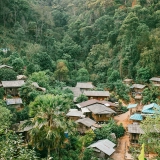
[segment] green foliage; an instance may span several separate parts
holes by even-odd
[[[12,61],[12,65],[15,71],[19,73],[23,73],[24,62],[23,61],[21,58],[17,58]]]
[[[77,79],[76,77],[77,82],[88,82],[89,80],[89,74],[87,70],[88,69],[82,68],[78,70],[77,75]]]
[[[15,80],[17,75],[18,75],[14,70],[10,69],[0,69],[0,80],[5,80],[3,81],[7,80],[5,81],[10,80]]]
[[[0,134],[4,134],[7,129],[9,129],[10,126],[12,122],[11,121],[12,115],[10,111],[11,110],[9,110],[1,104],[0,105],[0,114],[1,112],[0,117]]]
[[[3,159],[10,159],[12,157],[13,160],[30,160],[35,159],[35,160],[39,159],[36,154],[36,153],[33,149],[29,149],[28,147],[24,145],[23,137],[20,135],[14,134],[16,133],[9,132],[5,134],[6,135],[1,136],[0,141],[0,158]]]
[[[86,95],[82,94],[78,97],[77,96],[76,102],[79,103],[84,102],[82,101],[87,101],[88,99],[88,97]]]
[[[2,88],[0,88],[0,99],[3,99],[4,93],[4,89]]]

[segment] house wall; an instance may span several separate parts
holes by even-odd
[[[71,116],[68,118],[75,121],[79,119],[79,117],[74,117],[76,116],[73,117]]]
[[[92,113],[92,116],[93,118],[96,122],[107,121],[112,117],[114,116],[111,114],[96,114]]]
[[[108,155],[107,155],[103,152],[102,151],[98,152],[94,151],[95,156],[99,158],[104,158],[105,159],[109,157]]]
[[[77,129],[80,133],[84,133],[88,130],[90,129],[90,128],[80,123],[78,123],[78,128]]]
[[[129,133],[129,139],[131,143],[138,143],[139,137],[140,134],[136,133]]]
[[[89,101],[91,99],[96,99],[101,101],[104,100],[108,100],[110,98],[108,96],[104,97],[94,96],[87,96]]]

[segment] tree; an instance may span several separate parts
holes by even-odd
[[[12,61],[12,65],[15,71],[19,73],[23,73],[22,70],[24,66],[24,63],[22,59],[21,58],[17,58]]]
[[[154,153],[153,152],[157,154],[157,157],[160,157],[160,144],[158,143],[156,142],[158,142],[160,137],[159,133],[160,131],[160,127],[159,123],[160,121],[159,110],[157,110],[157,113],[153,116],[155,117],[151,116],[147,116],[145,120],[142,121],[141,127],[144,132],[144,134],[140,135],[139,141],[142,145],[144,142],[145,148],[145,152],[150,152]]]
[[[82,68],[78,70],[77,75],[77,81],[80,82],[88,82],[89,80],[89,74],[87,70],[88,69]]]
[[[39,159],[36,154],[36,153],[33,149],[29,149],[28,147],[24,145],[24,141],[22,135],[18,135],[14,133],[10,132],[6,133],[4,134],[6,135],[2,135],[0,141],[0,159],[11,159],[12,157],[12,160],[31,160],[35,159],[35,160]]]
[[[87,101],[88,99],[88,97],[86,95],[82,94],[78,97],[77,96],[76,102],[79,103],[84,102],[82,101]]]
[[[18,74],[13,70],[11,69],[0,69],[0,80],[2,81],[6,81],[4,80],[8,81],[7,80],[9,81],[10,80],[15,80]]]
[[[0,104],[0,114],[1,112],[0,117],[0,134],[4,134],[6,131],[7,130],[8,130],[11,124],[11,120],[12,116],[11,112],[5,107],[2,106],[2,104]]]
[[[67,80],[69,70],[68,69],[66,65],[63,61],[59,61],[57,64],[56,70],[55,70],[54,74],[56,79],[60,81],[64,81]]]
[[[66,121],[66,120],[64,116],[65,112],[70,108],[70,104],[67,98],[65,98],[61,95],[56,95],[56,96],[47,94],[49,95],[41,95],[37,97],[36,97],[35,101],[30,103],[29,108],[30,106],[30,116],[32,117],[31,122],[33,126],[33,128],[30,133],[31,138],[30,141],[32,145],[39,149],[47,149],[48,153],[48,158],[50,158],[51,152],[52,151],[53,151],[59,155],[60,148],[63,146],[65,138],[64,133],[67,129],[70,134],[70,129],[71,125],[69,125],[69,121]]]

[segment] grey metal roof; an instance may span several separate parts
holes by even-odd
[[[133,88],[144,89],[142,88],[146,87],[146,85],[138,84],[134,84],[129,88]]]
[[[3,68],[8,68],[13,69],[13,67],[6,65],[0,65],[0,69]]]
[[[80,123],[81,123],[88,127],[90,127],[94,125],[95,124],[97,123],[93,120],[89,118],[82,118],[84,119],[80,119],[75,122]]]
[[[78,104],[76,104],[78,108],[82,108],[88,106],[92,104],[94,104],[98,102],[98,100],[94,99],[90,99],[92,100],[89,100],[82,102]]]
[[[76,88],[77,87],[83,89],[93,89],[94,88],[94,84],[93,86],[92,82],[77,82]]]
[[[8,88],[13,87],[11,88],[16,87],[20,87],[25,84],[24,80],[15,80],[13,81],[2,81],[2,85],[4,88]]]
[[[16,98],[12,99],[6,99],[7,106],[8,105],[21,104],[22,104],[22,99],[20,98]]]
[[[96,97],[94,96],[99,97],[109,97],[110,95],[109,91],[84,91],[84,95],[89,96],[91,96]]]
[[[84,117],[83,113],[80,111],[74,110],[76,111],[69,111],[66,115],[66,116],[79,117]]]
[[[24,121],[20,121],[19,128],[20,129],[16,132],[26,132],[32,129],[34,127],[32,125],[26,126],[23,127],[24,123],[28,122],[26,120]]]
[[[153,77],[149,80],[152,81],[160,82],[160,77]]]
[[[130,104],[127,106],[128,109],[132,108],[136,108],[138,104]]]
[[[73,92],[74,97],[79,97],[82,93],[80,89],[81,88],[75,87],[63,87],[64,90],[68,88],[69,89]]]
[[[134,124],[129,124],[128,127],[128,132],[131,133],[144,134],[144,131],[143,131],[138,123],[132,123]]]
[[[108,114],[117,113],[115,111],[108,107],[102,104],[96,103],[98,104],[94,104],[87,107],[89,110],[95,114]]]
[[[115,146],[115,144],[107,139],[103,139],[105,140],[100,140],[95,143],[92,144],[88,147],[86,148],[96,148],[108,155],[110,156],[115,150],[113,147]]]
[[[104,104],[106,106],[115,106],[117,105],[113,103],[108,101],[101,101],[94,99],[90,99],[92,100],[89,100],[82,102],[78,104],[76,104],[78,108],[88,107],[87,106],[97,103],[102,104]]]

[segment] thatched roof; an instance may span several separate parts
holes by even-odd
[[[13,69],[13,67],[6,65],[0,65],[0,69],[3,68],[8,68]]]
[[[160,77],[153,77],[149,80],[151,81],[160,82]]]
[[[115,111],[108,107],[102,104],[94,104],[87,107],[91,112],[93,112],[95,114],[108,114],[117,113]]]
[[[135,88],[142,89],[146,87],[146,85],[138,84],[134,84],[129,88]]]
[[[5,88],[15,88],[13,87],[17,88],[15,87],[20,87],[25,84],[24,80],[15,80],[13,81],[2,81],[2,86]]]
[[[110,95],[109,91],[84,91],[84,95],[94,97],[109,97]]]
[[[81,89],[93,89],[94,88],[94,84],[93,86],[92,82],[77,82],[76,88],[77,87]]]

